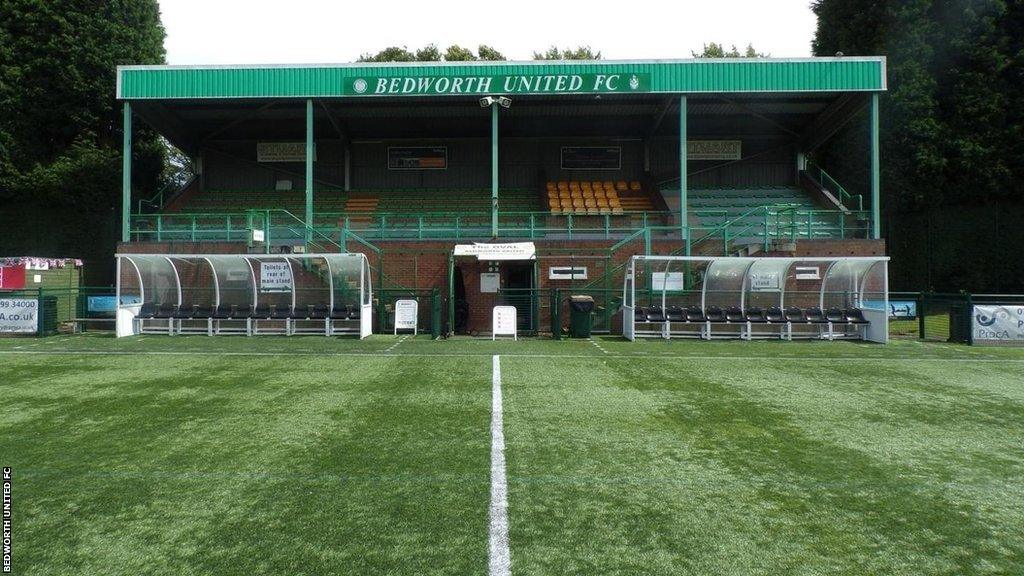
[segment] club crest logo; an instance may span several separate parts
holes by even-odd
[[[638,77],[634,74],[635,75],[632,75],[629,81],[629,85],[631,90],[636,90],[639,88],[640,84]]]
[[[360,78],[353,81],[353,89],[356,93],[361,94],[365,93],[368,87],[368,82],[364,79]]]

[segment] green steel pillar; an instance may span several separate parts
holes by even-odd
[[[871,184],[872,206],[872,238],[880,239],[880,190],[879,111],[879,93],[872,93],[871,98]]]
[[[492,188],[491,192],[492,206],[492,237],[498,238],[498,104],[491,104],[492,144],[491,174],[492,180]]]
[[[122,166],[122,242],[130,242],[131,221],[131,175],[132,161],[131,157],[132,147],[132,115],[130,103],[125,101],[123,105],[123,141]]]
[[[679,127],[680,139],[680,150],[679,154],[680,166],[680,224],[681,238],[686,241],[688,237],[688,186],[687,177],[688,173],[687,158],[687,122],[688,104],[686,95],[680,96],[680,123]],[[686,243],[686,256],[690,255],[690,245],[688,241]]]
[[[311,239],[311,228],[313,224],[313,164],[314,152],[313,129],[313,103],[312,99],[306,99],[306,133],[305,184],[306,191],[305,200],[305,221],[306,227],[305,236],[307,244]]]

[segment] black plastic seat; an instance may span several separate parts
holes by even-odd
[[[785,311],[785,318],[788,322],[795,323],[803,323],[808,321],[802,309],[798,307],[788,307]]]
[[[212,317],[214,313],[213,306],[211,305],[197,305],[194,309],[192,316],[192,318],[197,319],[207,319]]]
[[[716,306],[709,306],[705,311],[705,316],[707,321],[714,322],[725,322],[726,318],[725,314],[720,307]]]
[[[764,311],[759,307],[751,307],[746,310],[746,321],[754,323],[763,323],[767,321]]]
[[[220,320],[232,319],[236,311],[234,306],[226,304],[219,304],[213,312],[211,316],[212,318]]]
[[[348,319],[350,312],[350,307],[345,305],[335,305],[330,314],[330,319],[335,320],[343,320]]]
[[[272,314],[270,306],[267,304],[257,304],[250,314],[251,318],[259,320],[260,319],[270,319]]]
[[[785,315],[781,308],[776,306],[772,306],[767,309],[765,316],[767,322],[772,323],[782,323],[786,321]]]
[[[153,317],[165,319],[174,317],[178,309],[178,305],[174,304],[165,303],[160,305],[155,313]]]
[[[846,317],[842,310],[836,307],[832,307],[827,310],[825,314],[825,318],[828,322],[835,323],[847,323]]]
[[[728,322],[735,323],[744,322],[746,321],[745,316],[741,308],[734,306],[726,309],[725,315],[725,320]]]
[[[308,318],[314,320],[321,320],[326,319],[329,315],[329,309],[327,305],[318,304],[310,307],[308,314]]]
[[[285,305],[283,306],[273,306],[271,314],[271,319],[278,320],[285,320],[291,318],[292,310],[291,306]]]
[[[158,310],[158,306],[154,303],[146,303],[141,306],[139,313],[137,315],[138,318],[148,319],[153,318],[156,314]]]
[[[686,321],[686,314],[685,310],[681,307],[677,306],[672,306],[667,308],[665,315],[666,319],[670,322],[682,322]]]
[[[648,322],[665,322],[665,315],[663,309],[659,306],[653,306],[647,309],[647,314],[646,318]]]
[[[812,307],[807,309],[805,317],[808,323],[817,324],[827,323],[826,319],[820,308],[816,307]]]
[[[700,307],[696,306],[692,306],[686,309],[686,318],[688,322],[697,323],[701,323],[707,321],[703,311]]]
[[[634,322],[646,322],[647,310],[643,307],[637,307],[634,311]]]
[[[351,320],[355,320],[360,319],[361,315],[361,308],[357,305],[353,306],[349,306],[349,311],[348,318]]]
[[[848,323],[855,324],[867,324],[870,322],[864,317],[863,310],[856,308],[852,308],[844,311],[844,315]]]
[[[173,314],[172,318],[182,320],[187,319],[191,319],[196,311],[199,305],[194,305],[192,306],[182,306]]]

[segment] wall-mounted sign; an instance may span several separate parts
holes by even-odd
[[[497,293],[500,288],[500,273],[494,272],[486,272],[480,274],[480,293]]]
[[[415,336],[418,330],[418,301],[410,299],[397,300],[395,306],[395,312],[394,333],[396,336],[399,330],[412,330]]]
[[[794,277],[798,280],[820,280],[820,266],[794,266]]]
[[[292,279],[291,270],[287,262],[260,262],[260,291],[266,293],[290,292],[292,288]]]
[[[652,289],[659,291],[679,291],[684,290],[684,274],[681,272],[671,272],[667,273],[661,272],[652,272]]]
[[[981,344],[1009,344],[1024,345],[1024,305],[1011,305],[1007,306],[993,305],[975,305],[972,311],[972,318],[973,342]]]
[[[257,142],[257,162],[306,162],[306,146],[305,142]],[[313,160],[316,161],[316,148],[314,144],[313,155]]]
[[[564,146],[561,150],[561,169],[566,170],[619,170],[621,166],[621,147],[616,146],[600,147]]]
[[[377,96],[382,95],[434,95],[485,94],[640,93],[650,91],[651,80],[649,73],[629,74],[549,74],[461,76],[377,77],[358,77],[345,82],[345,93],[351,95]]]
[[[388,164],[388,170],[443,170],[447,168],[447,147],[442,146],[436,147],[387,147]]]
[[[752,291],[776,291],[780,290],[780,278],[778,273],[771,272],[769,273],[756,273],[750,275],[750,285]]]
[[[742,156],[741,144],[741,140],[687,140],[687,156],[688,160],[740,160]]]
[[[549,279],[554,280],[588,280],[588,267],[584,266],[552,266],[549,270]]]
[[[515,306],[494,306],[492,316],[492,341],[498,336],[511,336],[517,340],[517,312]]]
[[[261,229],[252,229],[252,238],[253,242],[265,242],[265,231]]]
[[[8,266],[0,266],[0,289],[11,290],[21,289],[25,288],[26,269],[25,264],[17,264]]]
[[[491,261],[524,260],[534,260],[536,256],[536,248],[534,242],[520,242],[518,243],[490,243],[456,244],[454,251],[454,256],[476,256],[478,260]]]
[[[38,301],[34,299],[0,299],[0,333],[23,334],[35,334],[38,330]]]

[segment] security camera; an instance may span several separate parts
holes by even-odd
[[[501,107],[506,108],[506,109],[510,107],[512,102],[510,98],[503,96],[502,96],[497,99],[497,101]]]
[[[836,51],[835,57],[840,58],[844,57],[844,53],[842,51],[838,51],[837,53]]]
[[[486,108],[490,106],[496,102],[495,97],[487,96],[480,98],[479,103],[480,107]]]

